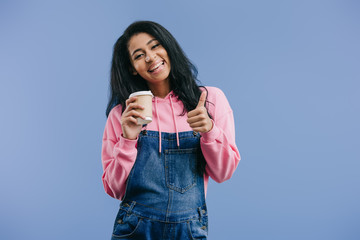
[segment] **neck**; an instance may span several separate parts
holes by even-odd
[[[156,84],[150,84],[148,85],[150,89],[154,96],[161,98],[165,98],[171,90],[170,89],[170,85],[168,81],[167,81]]]

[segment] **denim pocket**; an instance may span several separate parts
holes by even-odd
[[[183,193],[191,188],[196,185],[196,181],[197,159],[197,148],[191,148],[189,149],[169,149],[165,150],[165,165],[166,181],[167,187],[178,192]]]
[[[128,215],[126,211],[120,209],[116,218],[113,231],[112,238],[113,239],[118,239],[130,237],[134,235],[139,227],[140,223],[141,223],[142,219],[133,214],[129,215]]]
[[[188,224],[188,230],[190,235],[192,239],[207,239],[208,231],[208,218],[207,216],[203,216],[200,220],[198,219],[190,221],[186,224]]]

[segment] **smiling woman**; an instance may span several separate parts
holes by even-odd
[[[102,178],[105,190],[110,196],[122,201],[114,225],[112,239],[186,239],[207,239],[208,217],[205,199],[209,177],[218,182],[223,182],[231,177],[241,159],[236,146],[233,114],[227,99],[221,90],[214,87],[201,87],[196,84],[197,70],[187,58],[173,36],[162,26],[154,22],[140,21],[129,26],[115,44],[111,72],[111,94],[106,113],[108,117],[104,131],[102,151],[102,160],[104,172]],[[137,97],[128,97],[132,92],[150,90],[154,96],[152,100],[153,121],[145,125],[138,125],[136,118],[145,118],[141,112],[145,107],[137,102]]]
[[[146,80],[149,87],[152,92],[156,95],[161,97],[165,97],[170,90],[169,81],[168,77],[170,73],[170,63],[167,52],[161,44],[152,36],[146,33],[139,33],[130,38],[128,49],[131,55],[131,61],[133,68],[133,74],[139,74],[142,78]],[[159,93],[157,91],[161,89],[163,91]]]

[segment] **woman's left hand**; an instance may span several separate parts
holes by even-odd
[[[194,130],[192,131],[203,133],[207,132],[211,130],[213,126],[213,123],[210,118],[205,107],[205,105],[207,93],[206,91],[203,91],[200,97],[197,107],[193,110],[189,112],[188,111],[187,117],[188,117],[187,121],[192,129]]]

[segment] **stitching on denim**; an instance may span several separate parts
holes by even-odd
[[[166,210],[156,208],[143,204],[142,204],[138,202],[136,202],[136,205],[140,205],[148,208],[156,210],[160,212],[166,213]],[[195,208],[191,208],[181,211],[167,211],[170,213],[183,213],[196,210],[199,208],[197,207]],[[206,203],[199,207],[202,208],[206,206],[206,205]],[[122,208],[122,209],[126,211],[126,208]],[[129,202],[131,202],[130,200]],[[136,212],[136,209],[135,210]]]
[[[133,214],[133,215],[139,217],[140,219],[144,219],[155,222],[168,223],[182,223],[190,221],[198,220],[198,216],[194,217],[193,217],[179,221],[165,221],[157,219],[154,219],[147,217],[134,213]]]
[[[185,154],[194,154],[199,150],[196,148],[188,148],[186,149],[166,149],[165,152],[165,172],[166,184],[168,188],[174,190],[178,192],[183,193],[196,186],[196,168],[194,173],[193,171],[192,173],[192,182],[185,186],[175,186],[174,183],[170,182],[170,177],[172,176],[169,161],[170,155]]]
[[[173,191],[170,191],[169,189],[169,198],[167,206],[166,215],[166,221],[168,221],[168,215],[170,211],[168,210],[171,209],[172,202],[173,196]]]
[[[187,224],[188,228],[188,232],[191,239],[194,239],[194,236],[193,238],[192,233],[190,225],[190,221],[188,221]]]
[[[131,233],[123,235],[120,235],[112,234],[113,237],[118,238],[131,237],[137,230],[139,226],[142,221],[142,218],[140,217],[139,220],[135,228]],[[135,216],[139,217],[139,216],[138,216],[134,214]]]

